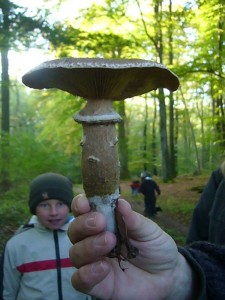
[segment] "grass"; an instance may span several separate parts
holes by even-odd
[[[175,218],[176,220],[180,222],[184,225],[189,225],[193,210],[194,207],[196,202],[180,199],[178,199],[173,197],[169,197],[166,199],[164,199],[159,202],[162,203],[163,210],[167,212],[170,216]]]
[[[161,228],[168,234],[173,238],[177,245],[181,246],[185,245],[186,238],[187,237],[181,234],[180,233],[180,232],[175,229],[177,228],[168,228],[168,226],[161,225]]]

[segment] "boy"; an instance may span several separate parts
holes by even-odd
[[[3,262],[1,267],[3,272],[3,277],[0,286],[2,285],[0,299],[9,300],[71,300],[80,300],[91,299],[86,295],[81,293],[73,289],[71,283],[71,279],[74,269],[69,258],[69,249],[72,245],[67,235],[67,230],[70,218],[69,214],[71,202],[73,197],[72,184],[69,179],[59,174],[53,173],[45,173],[35,178],[30,185],[29,200],[29,204],[30,212],[36,217],[31,219],[33,223],[26,225],[21,229],[7,242],[3,256]]]

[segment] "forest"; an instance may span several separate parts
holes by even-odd
[[[0,21],[1,33],[0,38],[1,60],[0,155],[0,190],[1,200],[25,197],[30,180],[42,172],[59,172],[69,177],[76,183],[81,183],[80,162],[80,143],[82,136],[82,127],[73,120],[73,116],[84,106],[84,100],[57,89],[34,90],[23,85],[19,77],[10,73],[10,68],[17,62],[10,59],[12,52],[22,54],[32,49],[43,49],[43,57],[58,58],[68,57],[120,59],[142,59],[163,64],[179,77],[180,84],[179,89],[173,93],[161,88],[146,94],[121,101],[114,101],[115,110],[121,115],[122,121],[116,126],[119,142],[120,172],[121,180],[130,180],[140,177],[141,170],[147,170],[164,182],[170,182],[179,176],[208,174],[224,160],[225,132],[225,120],[224,116],[225,88],[224,68],[225,56],[225,2],[221,0],[113,0],[89,1],[88,7],[78,8],[72,6],[74,2],[64,0],[40,1],[38,6],[26,5],[26,1],[18,1],[0,0]],[[68,14],[60,13],[66,6]],[[71,9],[75,14],[71,18]]]

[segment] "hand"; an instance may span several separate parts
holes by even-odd
[[[192,272],[190,267],[183,256],[178,252],[177,247],[172,238],[168,235],[155,223],[141,215],[133,211],[127,201],[120,199],[118,203],[118,209],[122,216],[127,228],[127,233],[131,244],[140,250],[137,257],[128,261],[122,261],[121,264],[125,271],[122,271],[116,258],[109,258],[105,256],[114,248],[117,239],[113,233],[104,231],[106,224],[105,216],[97,212],[91,212],[87,198],[83,194],[74,198],[72,205],[72,211],[76,218],[70,225],[68,232],[68,236],[74,245],[70,250],[70,257],[74,265],[78,269],[74,274],[72,278],[72,283],[75,289],[80,291],[102,299],[122,300],[131,299],[153,300],[170,299],[191,299],[192,287]]]

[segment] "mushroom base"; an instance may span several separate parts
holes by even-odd
[[[118,229],[115,213],[116,206],[119,196],[119,190],[117,189],[114,194],[109,195],[99,196],[90,197],[88,198],[91,208],[92,211],[96,211],[100,212],[104,215],[105,215],[107,222],[106,231],[108,231],[112,232],[116,234]]]

